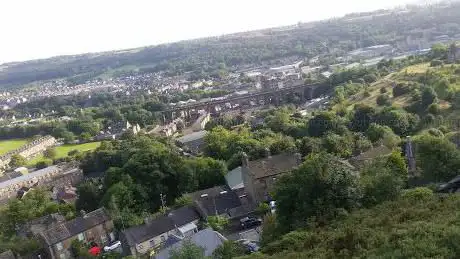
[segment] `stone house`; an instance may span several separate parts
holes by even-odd
[[[210,216],[222,216],[229,217],[229,211],[242,205],[241,201],[237,193],[233,190],[231,190],[227,185],[213,187],[188,194],[191,198],[196,208],[200,214],[203,219],[205,219]]]
[[[101,248],[110,242],[115,240],[113,221],[108,213],[103,207],[94,211],[85,214],[72,220],[55,224],[51,227],[39,233],[39,238],[48,254],[49,257],[53,259],[57,258],[62,259],[69,258],[73,258],[71,251],[71,245],[74,240],[79,240],[85,243],[94,243]]]
[[[253,161],[249,161],[247,155],[243,153],[242,164],[242,173],[245,191],[249,195],[253,202],[258,203],[271,200],[270,194],[273,190],[278,177],[298,166],[302,163],[301,155],[298,153],[293,154],[287,153],[271,156],[269,150],[267,149],[265,158]]]
[[[167,240],[172,236],[183,237],[187,237],[197,232],[198,229],[197,225],[200,219],[200,216],[193,206],[186,206],[169,212],[167,214],[151,220],[146,220],[146,224],[129,228],[122,231],[120,238],[122,242],[124,253],[127,255],[131,255],[138,256],[143,255],[153,250],[156,250],[162,247]]]

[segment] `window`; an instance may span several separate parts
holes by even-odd
[[[84,236],[83,233],[79,233],[81,234],[78,234],[78,239],[79,241],[83,241],[84,240]]]
[[[161,236],[161,238],[162,242],[166,241],[166,236]]]
[[[62,243],[57,243],[56,245],[56,249],[59,251],[63,249],[63,247]]]
[[[150,239],[150,247],[155,247],[155,242],[153,238],[151,241]]]

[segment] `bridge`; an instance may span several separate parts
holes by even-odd
[[[251,101],[258,104],[262,103],[269,104],[279,105],[286,97],[294,95],[298,97],[301,101],[313,99],[315,89],[321,85],[319,84],[306,84],[302,82],[289,86],[283,88],[266,90],[237,96],[233,96],[225,99],[213,100],[202,102],[189,103],[184,105],[171,107],[163,111],[164,122],[171,120],[179,116],[187,118],[194,112],[200,110],[205,110],[211,113],[216,111],[216,107],[224,105],[228,103],[232,109],[236,107],[240,108],[246,105],[249,105]]]

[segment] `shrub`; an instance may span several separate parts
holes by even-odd
[[[394,85],[393,92],[393,96],[396,97],[406,94],[412,91],[412,87],[407,84],[400,83],[395,86]]]
[[[209,216],[207,219],[207,223],[213,230],[218,231],[222,231],[227,226],[229,222],[227,218],[219,216]]]
[[[434,195],[432,190],[428,188],[424,187],[418,187],[416,188],[410,189],[403,191],[402,196],[403,199],[405,199],[409,200],[413,202],[421,201],[425,201],[431,199]]]
[[[436,115],[440,113],[440,108],[438,104],[437,103],[433,103],[429,105],[427,111],[432,114]]]
[[[35,166],[37,170],[38,169],[42,169],[52,165],[53,163],[54,162],[50,159],[44,159],[44,160],[37,162]]]
[[[387,95],[382,94],[378,96],[376,100],[377,105],[382,106],[384,106],[391,105],[391,101],[389,96]]]
[[[440,60],[432,60],[430,64],[431,67],[434,67],[443,65],[443,62]]]
[[[385,87],[381,87],[383,88],[380,88],[380,93],[383,94],[387,93],[388,91]]]

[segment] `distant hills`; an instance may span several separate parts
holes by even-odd
[[[138,72],[147,72],[166,71],[171,74],[180,74],[185,72],[204,73],[209,73],[223,66],[230,68],[250,64],[259,65],[285,58],[310,58],[320,54],[328,53],[332,56],[337,56],[356,48],[379,44],[396,44],[401,41],[405,41],[407,36],[418,37],[434,37],[445,34],[451,36],[460,34],[460,3],[455,3],[427,7],[413,6],[402,13],[400,9],[396,10],[377,11],[370,13],[349,15],[342,18],[309,23],[303,23],[291,26],[238,33],[216,37],[212,37],[126,50],[56,57],[45,59],[22,62],[17,62],[0,65],[0,87],[7,88],[15,87],[37,81],[50,80],[61,78],[76,78],[82,81],[97,77],[112,70],[132,70],[134,66]]]

